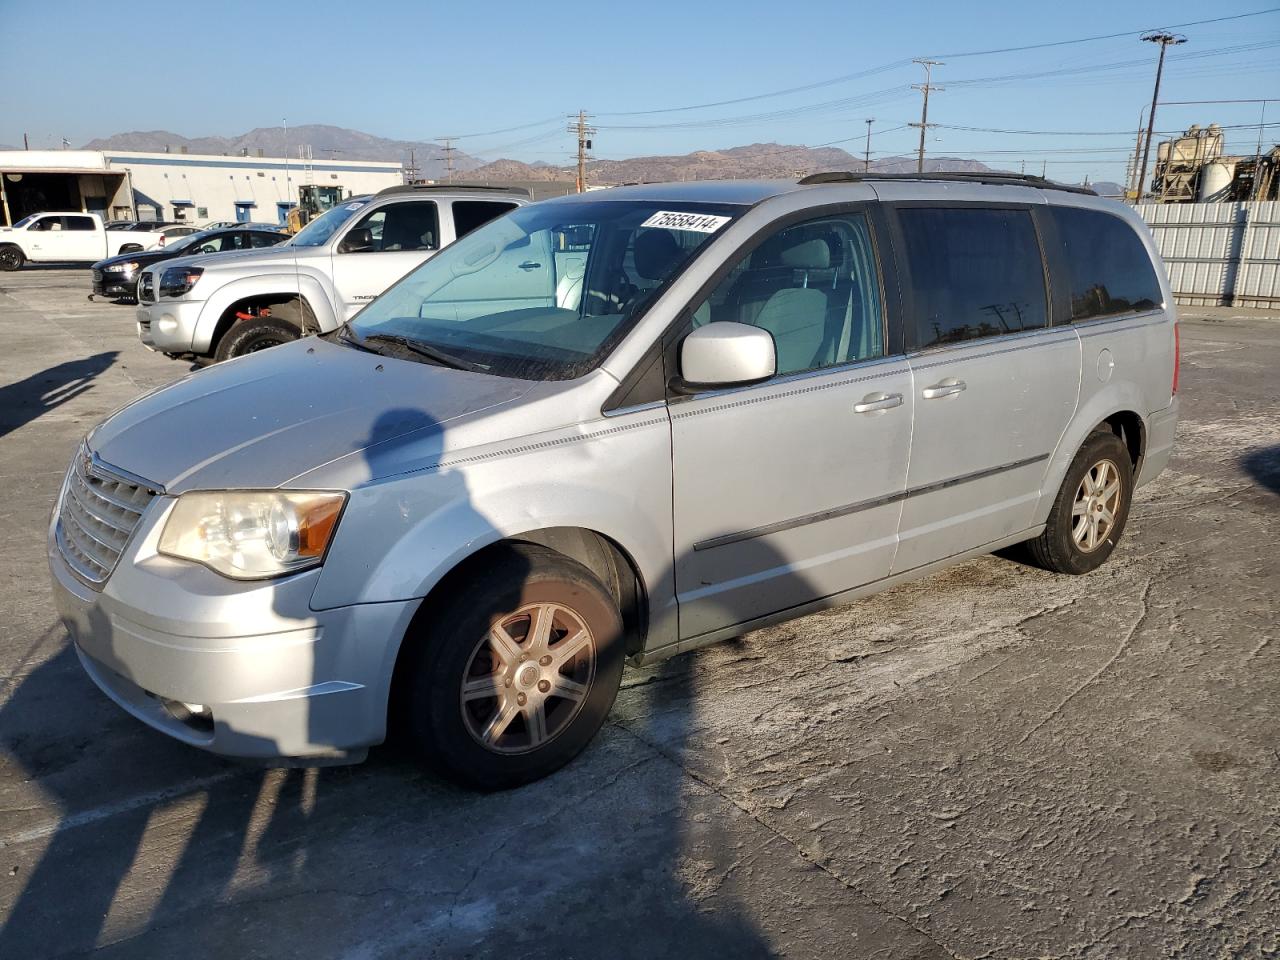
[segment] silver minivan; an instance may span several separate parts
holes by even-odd
[[[1171,291],[1144,223],[1125,206],[1031,177],[824,174],[796,182],[701,182],[612,189],[524,206],[474,232],[410,273],[339,329],[199,372],[128,404],[91,432],[74,458],[52,516],[48,550],[57,604],[89,676],[123,708],[155,728],[198,747],[240,757],[352,761],[396,731],[452,777],[485,789],[512,786],[547,774],[577,755],[602,724],[616,697],[625,660],[639,665],[888,588],[980,554],[1016,546],[1028,560],[1060,573],[1084,574],[1107,560],[1123,531],[1135,488],[1157,476],[1171,455],[1177,412],[1178,339]]]

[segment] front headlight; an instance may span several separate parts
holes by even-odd
[[[139,262],[128,262],[109,265],[104,269],[104,272],[121,273],[132,273],[138,269]]]
[[[168,517],[159,545],[160,554],[202,563],[222,575],[237,579],[255,579],[279,576],[321,564],[347,498],[345,493],[280,491],[199,491],[182,494]]]
[[[182,297],[191,290],[200,278],[203,272],[203,268],[197,267],[173,267],[164,269],[161,274],[159,294],[163,297],[174,298]]]

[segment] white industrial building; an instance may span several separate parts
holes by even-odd
[[[0,223],[10,224],[31,213],[53,210],[79,210],[98,213],[107,219],[174,220],[197,224],[226,220],[283,223],[289,207],[298,203],[299,186],[341,187],[344,196],[364,194],[403,183],[402,163],[346,160],[286,160],[282,158],[86,150],[0,151]]]

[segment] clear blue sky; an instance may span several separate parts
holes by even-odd
[[[563,117],[581,107],[597,117],[596,155],[606,157],[685,152],[759,142],[838,144],[860,153],[866,118],[876,117],[875,155],[914,150],[917,131],[894,128],[918,118],[921,69],[909,63],[782,96],[679,112],[622,115],[740,98],[815,84],[927,55],[945,60],[933,79],[946,88],[931,99],[930,121],[956,126],[1072,132],[1051,137],[935,128],[928,137],[930,155],[960,155],[1037,171],[1047,157],[1051,177],[1121,179],[1141,110],[1150,99],[1156,48],[1131,37],[973,57],[958,54],[1143,29],[1267,9],[1269,3],[1150,2],[851,3],[814,0],[799,5],[751,0],[697,0],[575,4],[397,2],[336,3],[325,0],[222,0],[212,3],[134,0],[125,5],[41,0],[0,0],[6,41],[0,72],[0,143],[50,148],[129,130],[170,130],[186,136],[230,135],[277,124],[330,123],[393,138],[426,139],[534,124],[529,128],[458,139],[458,147],[481,156],[565,162],[572,147]],[[1180,29],[1191,41],[1170,51],[1162,100],[1280,97],[1280,17],[1279,13]],[[1162,107],[1157,126],[1165,130],[1214,121],[1229,125],[1258,122],[1258,105]],[[1251,150],[1257,131],[1228,129],[1230,146]],[[1267,119],[1280,123],[1280,102]]]

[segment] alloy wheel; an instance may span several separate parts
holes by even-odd
[[[1076,492],[1072,508],[1072,538],[1077,548],[1086,553],[1092,552],[1104,543],[1113,530],[1120,511],[1123,490],[1119,469],[1111,459],[1103,459],[1094,464],[1086,471]]]
[[[495,621],[471,654],[460,688],[461,708],[467,731],[487,749],[503,754],[526,753],[541,747],[568,727],[583,705],[594,678],[596,662],[595,640],[584,619],[568,606],[553,601],[529,604]]]

